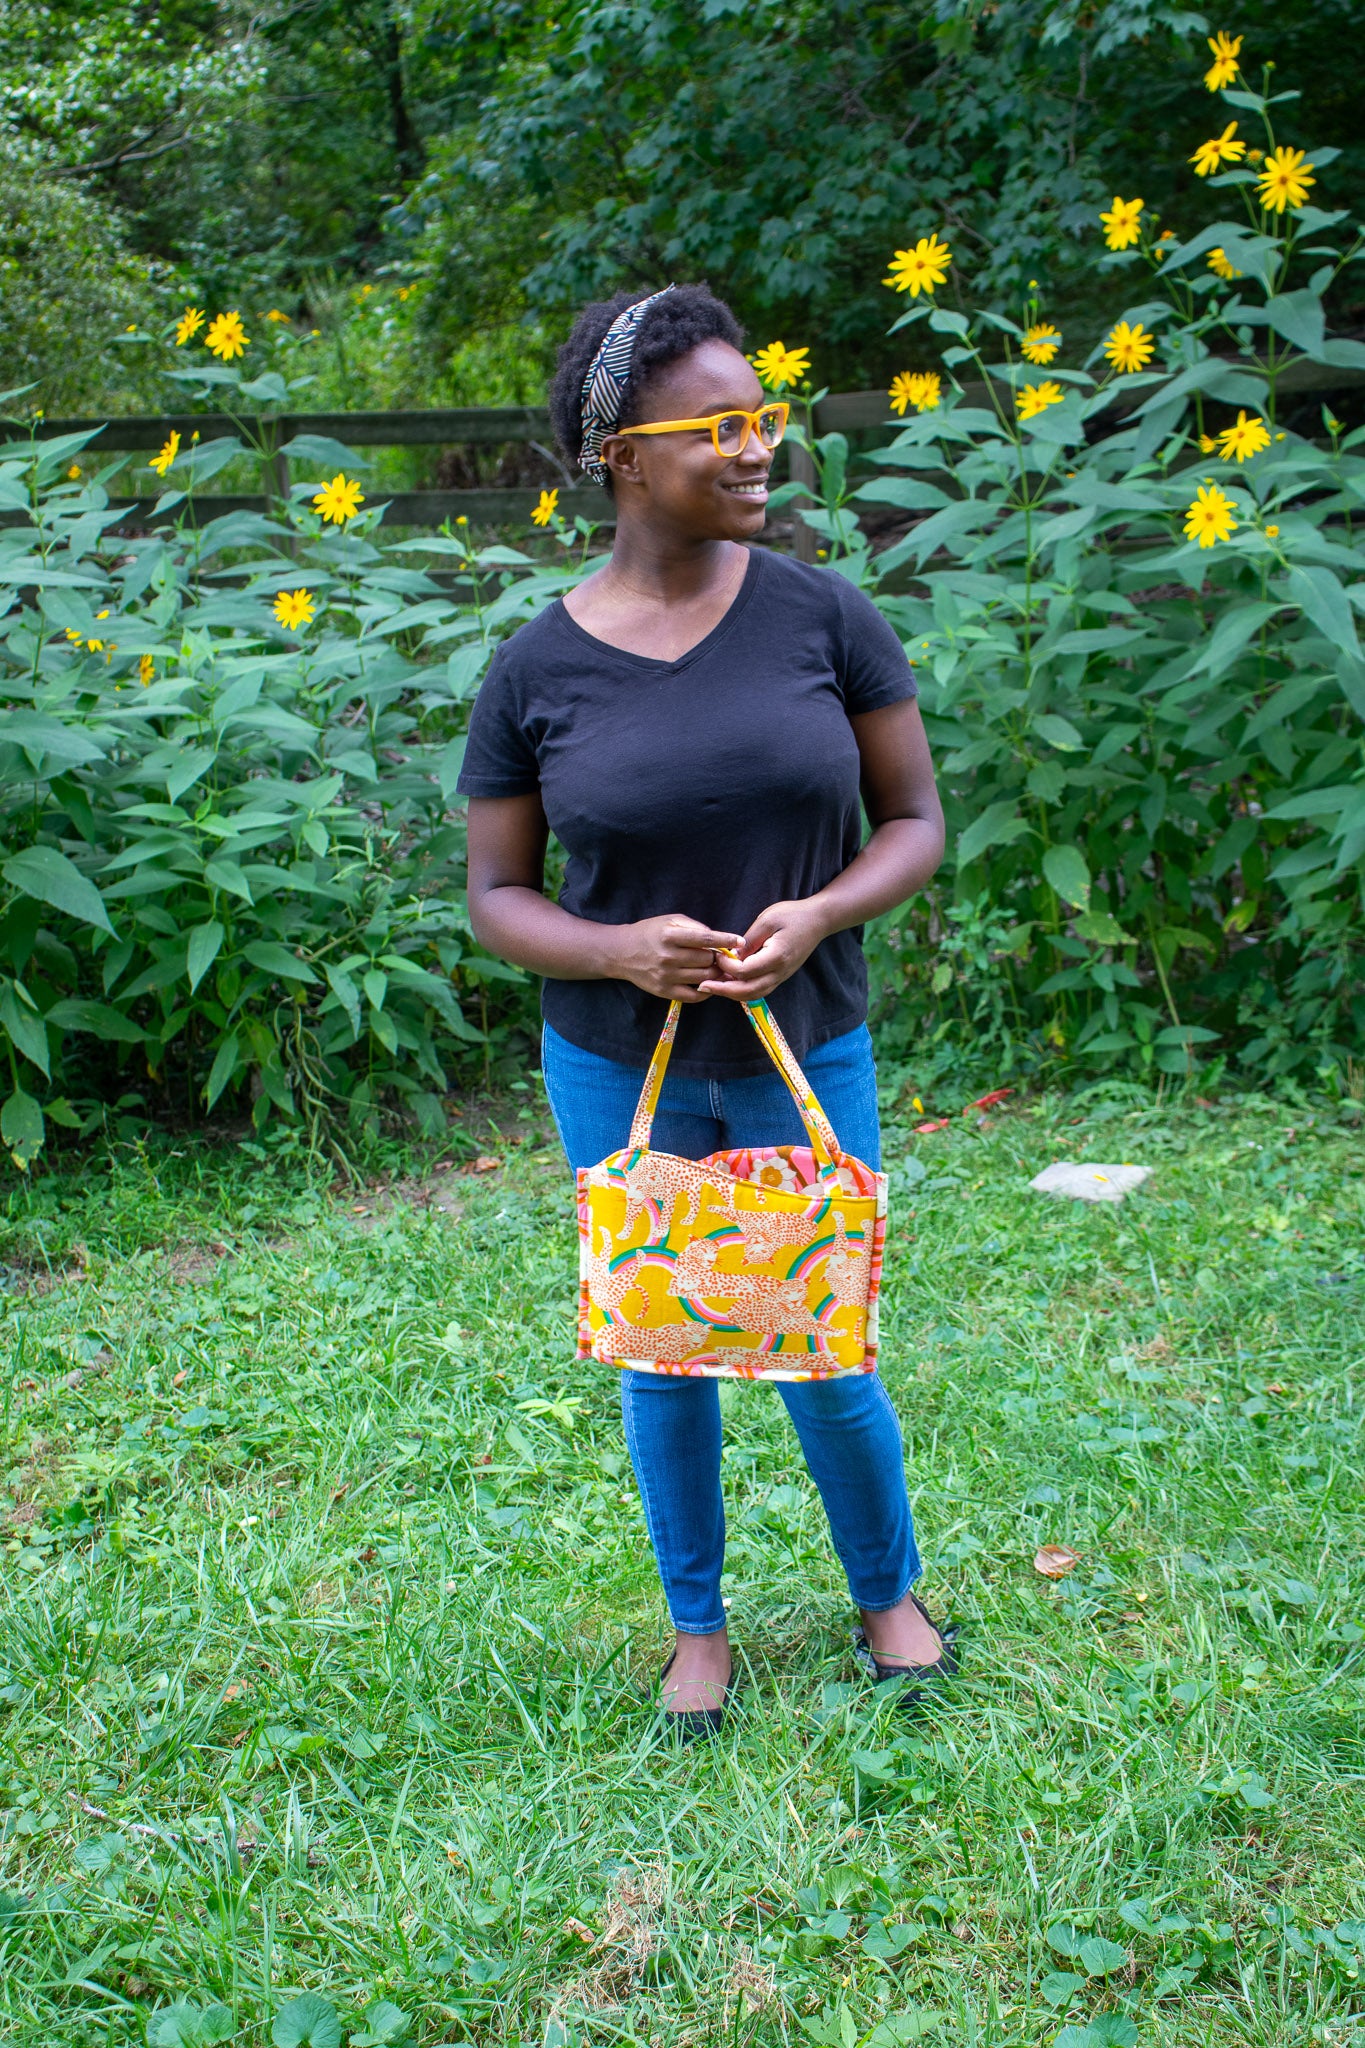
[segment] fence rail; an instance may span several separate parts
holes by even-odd
[[[353,447],[485,447],[518,443],[539,448],[553,459],[549,411],[538,406],[291,413],[251,420],[269,450],[276,493],[282,496],[290,483],[287,444],[301,434],[326,437]],[[513,527],[528,524],[534,486],[395,491],[384,496],[386,524],[436,528],[446,519]],[[206,441],[240,433],[243,424],[223,414],[191,413],[43,420],[43,437],[93,431],[91,446],[119,453],[159,448],[172,432]],[[883,389],[827,394],[814,408],[814,432],[861,432],[898,427]],[[1297,398],[1365,385],[1365,372],[1299,360],[1280,377],[1279,389]],[[569,518],[579,513],[602,524],[613,523],[611,502],[604,492],[567,480],[559,485],[558,509]],[[236,510],[267,511],[269,496],[204,493],[195,500],[190,516],[205,519]],[[130,521],[151,519],[156,501],[151,496],[110,500]],[[788,443],[791,475],[813,483],[814,470],[803,451]],[[795,527],[797,553],[813,556],[816,536],[797,516]],[[985,385],[966,386],[968,403],[986,403]]]

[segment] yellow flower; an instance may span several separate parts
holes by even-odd
[[[105,644],[101,638],[89,637],[86,641],[86,646],[89,651],[103,651]]]
[[[1204,454],[1213,454],[1216,450],[1217,444],[1214,438],[1206,433],[1200,433],[1198,446]]]
[[[413,285],[405,285],[397,288],[397,296],[400,301],[405,301],[413,292],[415,288]]]
[[[1154,339],[1139,322],[1132,325],[1122,319],[1113,328],[1105,344],[1104,355],[1120,373],[1135,372],[1143,369],[1154,353]]]
[[[315,613],[315,600],[313,594],[305,588],[300,587],[293,590],[281,590],[276,596],[273,609],[275,618],[280,625],[291,631],[295,631],[311,622]]]
[[[163,479],[176,459],[179,451],[181,438],[178,430],[172,430],[158,454],[151,458],[148,466]]]
[[[1276,524],[1268,524],[1264,529],[1265,535],[1269,538],[1273,539],[1279,537],[1280,527]]]
[[[1243,36],[1232,37],[1221,31],[1214,36],[1207,38],[1207,43],[1214,56],[1214,63],[1204,75],[1204,83],[1210,92],[1221,90],[1231,84],[1238,74],[1239,66],[1237,59],[1243,40]]]
[[[804,347],[789,349],[780,341],[774,341],[749,358],[766,390],[779,390],[798,383],[806,376],[809,366],[809,350]]]
[[[1189,160],[1195,167],[1197,176],[1204,177],[1217,170],[1225,162],[1236,162],[1245,155],[1247,145],[1236,137],[1237,122],[1229,122],[1222,135],[1199,145]]]
[[[924,1107],[922,1100],[919,1096],[912,1097],[912,1107],[918,1113],[923,1114]]]
[[[1016,394],[1016,404],[1020,420],[1026,421],[1037,416],[1050,407],[1063,402],[1064,394],[1061,386],[1052,380],[1046,380],[1037,385],[1026,384]]]
[[[895,251],[890,264],[890,274],[881,281],[899,292],[909,291],[914,298],[923,290],[929,296],[943,282],[951,259],[951,252],[947,245],[939,241],[936,231],[927,238],[922,238],[911,248]]]
[[[175,346],[182,346],[194,336],[202,325],[205,317],[203,310],[188,305],[178,322],[175,337]]]
[[[1209,483],[1199,488],[1186,513],[1184,532],[1188,539],[1197,540],[1201,549],[1211,547],[1217,542],[1228,539],[1238,523],[1234,515],[1233,502],[1215,485]]]
[[[1244,410],[1240,410],[1236,423],[1219,433],[1220,454],[1224,460],[1236,460],[1238,465],[1270,444],[1270,436],[1262,418],[1255,416],[1249,418]]]
[[[1329,413],[1326,417],[1326,422],[1329,432],[1334,434],[1342,431],[1342,423],[1334,416]]]
[[[458,515],[455,521],[456,526],[468,526],[468,521],[467,515]]]
[[[355,516],[365,497],[355,480],[348,480],[343,473],[339,473],[332,481],[324,486],[313,498],[313,507],[325,521],[342,525]]]
[[[98,622],[108,618],[110,615],[109,609],[103,609],[95,615]]]
[[[889,394],[892,408],[902,415],[910,405],[919,413],[938,408],[941,400],[941,378],[938,372],[901,372],[894,378]]]
[[[1314,168],[1313,162],[1305,161],[1304,151],[1281,147],[1272,151],[1265,161],[1265,168],[1259,173],[1258,196],[1262,210],[1283,214],[1287,205],[1295,211],[1305,203],[1308,188],[1316,182],[1310,174]]]
[[[150,654],[145,653],[141,658],[139,664],[139,676],[141,683],[145,686],[150,685],[154,679],[155,669],[153,658]]]
[[[1140,236],[1140,218],[1144,204],[1141,198],[1126,201],[1116,195],[1111,211],[1101,211],[1099,218],[1104,228],[1106,245],[1112,251],[1120,251],[1137,243]]]
[[[266,314],[267,321],[276,324],[288,324],[290,317],[287,313],[281,310],[272,308]]]
[[[1247,163],[1253,165],[1261,163],[1264,159],[1264,151],[1258,147],[1248,148],[1246,159]]]
[[[1243,273],[1234,266],[1226,253],[1220,246],[1210,251],[1207,260],[1207,266],[1226,282],[1242,277]]]
[[[205,336],[205,344],[212,354],[226,362],[243,353],[248,343],[239,313],[234,310],[219,315],[212,321]]]
[[[555,514],[558,500],[558,489],[541,490],[537,504],[530,515],[534,524],[546,528]]]
[[[65,636],[68,642],[79,645],[83,637],[80,631],[68,627],[65,631]]]
[[[1152,252],[1157,260],[1162,260],[1168,252],[1167,245],[1175,241],[1176,237],[1173,231],[1168,229],[1161,234]]]
[[[79,479],[83,473],[80,465],[74,462],[69,468],[67,473],[68,479],[73,481]]]
[[[1054,359],[1061,345],[1062,337],[1060,331],[1051,322],[1042,322],[1029,327],[1021,339],[1021,351],[1029,362],[1045,367]]]

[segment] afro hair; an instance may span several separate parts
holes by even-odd
[[[651,377],[707,340],[720,339],[741,350],[745,333],[728,306],[702,284],[677,286],[648,310],[637,329],[620,425],[637,424],[643,395]],[[569,463],[576,467],[582,444],[581,393],[590,365],[608,329],[621,312],[645,295],[637,291],[624,291],[609,300],[588,304],[580,313],[566,342],[561,347],[548,400],[554,432]]]

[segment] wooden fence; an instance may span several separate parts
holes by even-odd
[[[284,496],[291,480],[287,443],[304,434],[329,438],[351,447],[483,447],[519,443],[540,449],[556,465],[548,410],[534,406],[333,413],[286,414],[250,422],[269,450],[274,493]],[[387,524],[435,530],[445,519],[465,518],[475,525],[509,527],[527,526],[538,486],[382,492]],[[44,420],[43,437],[95,429],[91,447],[120,453],[159,449],[173,430],[187,443],[196,432],[201,442],[241,432],[239,423],[222,414],[195,414]],[[892,430],[898,426],[883,390],[829,394],[814,408],[814,432]],[[1365,371],[1337,368],[1300,360],[1283,373],[1279,389],[1297,398],[1365,384]],[[566,480],[559,485],[558,511],[571,519],[577,512],[604,525],[613,523],[611,500],[602,490]],[[271,500],[265,495],[205,494],[197,495],[193,511],[202,519],[235,510],[266,510]],[[133,521],[150,519],[156,499],[142,497],[110,500]],[[812,483],[815,473],[805,452],[787,443],[790,475]],[[816,535],[796,517],[795,551],[809,560],[814,558]],[[985,403],[986,387],[973,385],[966,389],[967,402]]]

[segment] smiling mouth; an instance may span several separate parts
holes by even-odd
[[[721,484],[722,488],[733,495],[744,497],[757,501],[766,500],[768,493],[768,480],[765,476],[759,479]]]

